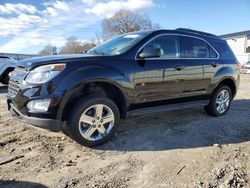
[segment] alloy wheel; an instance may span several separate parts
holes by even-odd
[[[101,139],[108,135],[112,129],[114,125],[115,120],[113,111],[108,106],[101,104],[97,104],[90,107],[84,111],[80,118],[79,123],[79,129],[81,136],[90,141],[96,141]]]
[[[216,98],[216,108],[217,112],[221,114],[225,112],[228,108],[230,103],[230,96],[229,92],[225,89],[221,90],[223,91],[220,91]]]

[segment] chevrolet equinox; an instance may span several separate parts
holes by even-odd
[[[194,30],[180,28],[175,30],[142,31],[124,34],[116,37],[88,51],[84,54],[74,55],[61,55],[38,57],[20,61],[15,69],[10,75],[7,98],[8,108],[12,115],[21,118],[26,122],[36,127],[56,132],[63,130],[61,125],[66,125],[70,136],[81,145],[92,147],[105,143],[113,136],[119,125],[119,120],[129,117],[145,115],[172,110],[197,107],[203,107],[210,116],[221,116],[227,113],[238,88],[240,67],[234,55],[226,42],[215,35]]]

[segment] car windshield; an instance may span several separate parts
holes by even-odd
[[[97,46],[94,48],[89,50],[87,53],[93,53],[101,55],[119,55],[124,53],[131,49],[134,46],[149,34],[149,32],[139,32],[137,33],[131,33],[119,36],[112,39],[102,44]]]

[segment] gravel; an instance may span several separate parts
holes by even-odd
[[[5,98],[7,90],[6,86],[0,86],[0,162],[18,156],[24,156],[0,165],[0,187],[63,187],[67,188],[74,187],[78,188],[87,187],[101,187],[106,188],[115,187],[204,187],[219,188],[230,187],[234,188],[243,187],[249,187],[250,157],[250,75],[242,75],[240,89],[229,111],[225,116],[216,118],[208,116],[203,109],[199,108],[169,112],[152,116],[136,118],[123,121],[113,140],[105,145],[92,149],[81,146],[61,133],[52,133],[31,128],[21,121],[15,120],[8,114]]]

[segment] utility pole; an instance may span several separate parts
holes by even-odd
[[[53,55],[57,55],[58,54],[57,51],[57,47],[55,45],[52,49],[52,51]]]

